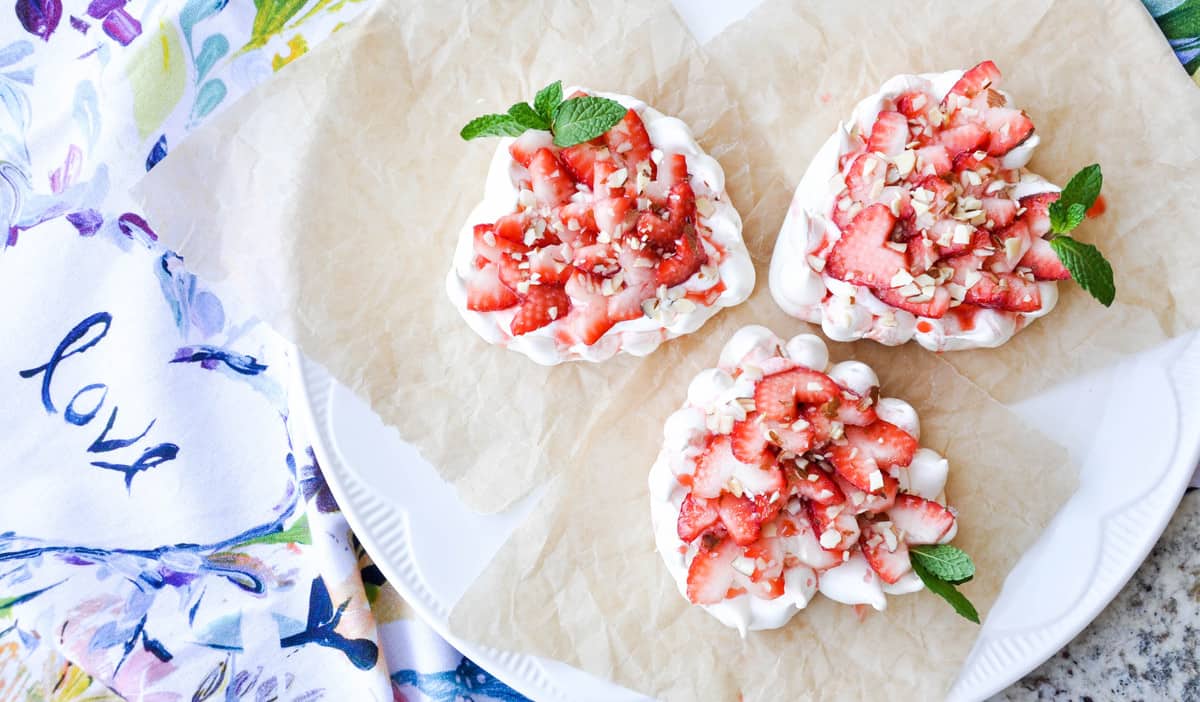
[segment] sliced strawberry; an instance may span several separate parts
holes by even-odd
[[[886,513],[894,504],[899,491],[899,481],[886,472],[883,475],[884,487],[876,492],[866,494],[867,498],[862,506],[866,512],[874,514]]]
[[[629,169],[629,176],[633,177],[638,165],[644,162],[650,163],[650,157],[653,147],[640,117],[635,110],[629,109],[621,121],[607,132],[604,137],[607,145],[614,158],[622,162]]]
[[[885,182],[887,167],[887,162],[870,152],[860,154],[855,158],[846,174],[845,181],[852,199],[858,202],[871,202],[880,193]]]
[[[731,566],[734,560],[741,555],[742,549],[730,538],[724,538],[707,548],[702,547],[694,557],[690,564],[687,579],[687,597],[693,604],[715,604],[724,600],[736,573]]]
[[[693,493],[701,497],[714,498],[730,487],[730,479],[736,479],[738,487],[745,493],[756,495],[768,495],[776,491],[783,491],[786,487],[786,482],[781,470],[773,465],[765,464],[750,464],[739,461],[732,453],[730,436],[718,435],[711,440],[705,451],[698,459],[693,481]]]
[[[963,302],[980,306],[1018,312],[1037,312],[1041,307],[1041,295],[1037,284],[1012,273],[993,273],[989,271],[981,271],[979,280],[967,289]]]
[[[694,192],[688,180],[686,178],[673,184],[669,191],[667,207],[671,221],[686,227],[686,226],[695,222],[696,210],[696,200]]]
[[[625,186],[629,178],[628,169],[610,159],[597,159],[593,165],[593,175],[591,183],[595,197],[599,199],[624,197],[627,193]],[[618,175],[619,170],[622,174]]]
[[[686,156],[684,154],[674,153],[667,156],[661,164],[658,173],[658,179],[665,187],[669,188],[677,183],[685,182],[689,181]]]
[[[518,296],[500,280],[496,265],[489,263],[473,273],[471,277],[466,281],[467,295],[467,308],[476,311],[492,311],[510,308],[518,303]]]
[[[840,397],[836,398],[836,419],[846,425],[867,426],[873,423],[878,419],[870,397],[860,397],[856,393],[843,389]]]
[[[1030,268],[1036,280],[1065,280],[1071,277],[1069,272],[1052,248],[1047,240],[1040,238],[1035,238],[1029,251],[1023,256],[1018,265]]]
[[[693,494],[689,493],[682,502],[677,523],[677,532],[680,539],[688,544],[718,523],[719,513],[715,502],[697,497]]]
[[[474,227],[473,236],[474,251],[493,263],[510,260],[512,254],[522,255],[530,249],[522,243],[510,241],[496,236],[493,224],[481,224]]]
[[[990,108],[1002,107],[1006,105],[1007,101],[1003,95],[998,91],[990,88],[986,88],[978,93],[970,100],[969,106],[978,111],[982,112]]]
[[[555,285],[532,285],[523,299],[511,323],[510,327],[514,336],[524,334],[547,325],[558,319],[567,315],[570,309],[570,300],[561,286]]]
[[[946,179],[936,176],[927,176],[922,178],[917,182],[916,187],[929,191],[932,197],[930,201],[930,210],[935,213],[940,212],[950,207],[954,196],[954,187]]]
[[[842,551],[823,548],[820,544],[818,535],[807,507],[793,515],[788,513],[781,515],[777,522],[777,532],[782,539],[787,539],[786,544],[787,551],[803,564],[818,571],[822,571],[834,567],[843,563]]]
[[[618,262],[617,253],[610,244],[595,244],[588,246],[583,246],[575,249],[572,264],[575,268],[603,277],[611,276],[620,270],[620,266]]]
[[[925,175],[943,176],[950,172],[952,166],[950,157],[946,147],[940,144],[934,144],[920,148],[916,152],[916,165],[914,169],[914,173]]]
[[[1033,237],[1038,238],[1042,237],[1049,233],[1051,229],[1048,211],[1050,203],[1059,199],[1060,193],[1054,192],[1027,196],[1020,199],[1020,205],[1026,211],[1020,216],[1027,225]]]
[[[659,284],[672,287],[683,283],[694,275],[708,259],[697,237],[694,227],[689,225],[684,227],[682,236],[674,253],[664,257],[657,268],[657,276]]]
[[[833,380],[823,373],[805,368],[796,368],[791,370],[765,377],[755,387],[755,401],[756,411],[768,419],[783,422],[794,422],[798,416],[797,403],[814,404],[823,404],[838,396],[841,389]]]
[[[886,512],[893,505],[899,489],[899,481],[886,473],[882,473],[884,484],[877,492],[869,492],[861,490],[839,475],[832,476],[834,480],[845,497],[845,501],[856,515],[866,513],[877,514]]]
[[[1000,170],[1000,165],[997,159],[990,156],[984,151],[976,150],[972,151],[965,151],[956,155],[952,159],[952,170],[956,173],[960,174],[968,170],[980,172],[984,171],[993,172]],[[981,194],[985,186],[981,182],[979,186],[967,184],[966,189],[969,193]]]
[[[907,311],[917,316],[935,319],[943,317],[950,308],[951,296],[946,288],[939,286],[934,288],[932,298],[921,302],[914,302],[902,294],[899,289],[891,288],[874,289],[873,293],[883,302],[893,307]]]
[[[601,149],[588,142],[584,142],[564,149],[558,155],[576,182],[586,184],[592,184],[594,165]]]
[[[764,427],[768,441],[777,446],[783,451],[799,455],[808,451],[812,446],[813,433],[805,420],[797,420],[793,422],[781,422],[773,420],[765,420]]]
[[[940,133],[939,141],[946,149],[951,159],[965,152],[972,152],[985,146],[989,139],[989,133],[985,128],[975,124],[968,123],[960,126],[944,130]]]
[[[593,211],[590,204],[573,202],[554,209],[552,219],[552,226],[560,240],[575,248],[588,245],[594,243],[598,229]]]
[[[794,467],[787,470],[789,490],[797,495],[820,505],[830,505],[844,502],[846,497],[834,479],[819,468],[810,466],[805,469]]]
[[[529,166],[532,183],[532,190],[537,201],[549,207],[555,207],[568,203],[572,195],[576,192],[573,181],[555,157],[552,151],[546,147],[536,151]]]
[[[833,444],[830,450],[830,459],[838,473],[854,486],[866,492],[873,492],[883,487],[883,470],[893,466],[907,466],[911,461],[918,447],[917,441],[905,431],[881,419],[867,427],[848,426],[844,428],[846,441]]]
[[[514,160],[522,166],[528,168],[532,161],[534,154],[540,149],[553,147],[553,138],[549,131],[535,130],[528,130],[514,140],[509,147],[510,154]]]
[[[530,225],[530,214],[526,212],[519,212],[499,217],[494,224],[494,229],[496,236],[513,242],[525,244],[526,232]]]
[[[803,408],[802,416],[808,423],[813,436],[813,446],[820,447],[829,442],[834,432],[834,419],[824,412],[820,406],[814,404]]]
[[[912,494],[905,493],[897,496],[895,504],[887,513],[896,528],[902,531],[906,542],[913,545],[926,544],[935,544],[945,536],[955,523],[955,517],[949,510],[938,503]]]
[[[749,413],[745,419],[734,423],[731,433],[731,449],[734,456],[743,463],[758,464],[762,462],[766,456],[768,443],[760,417],[757,413]]]
[[[896,99],[896,106],[898,111],[908,118],[916,118],[924,115],[930,105],[930,98],[924,93],[919,91],[904,94]]]
[[[1002,74],[992,61],[986,60],[968,70],[964,74],[951,88],[947,96],[952,95],[960,95],[969,99],[989,87],[998,83]],[[943,107],[947,106],[948,100],[944,98],[942,102]]]
[[[629,198],[622,196],[602,199],[596,202],[593,209],[595,222],[599,231],[608,235],[610,239],[614,241],[618,240],[623,236],[629,225],[629,213],[634,210],[634,202]]]
[[[938,247],[932,240],[925,236],[916,236],[908,241],[905,256],[908,269],[912,275],[917,275],[930,269],[942,255]]]
[[[885,246],[896,220],[889,208],[881,203],[866,208],[855,217],[834,246],[827,258],[826,271],[832,276],[841,280],[871,287],[887,287],[897,271],[906,268],[906,260],[903,254]]]
[[[724,494],[720,499],[717,509],[722,523],[737,544],[744,546],[752,543],[759,538],[762,523],[755,505],[754,501],[743,496],[735,496],[731,494]]]
[[[864,519],[861,523],[862,536],[860,540],[861,549],[868,563],[884,582],[894,584],[911,569],[910,557],[907,546],[890,524],[871,522]]]
[[[660,251],[672,251],[675,247],[675,242],[682,234],[682,224],[669,221],[666,212],[660,213],[648,210],[640,213],[636,221],[635,231],[639,238],[650,246]]]
[[[1021,110],[1004,107],[995,107],[986,111],[983,116],[985,125],[990,133],[990,139],[988,143],[988,153],[993,156],[1002,156],[1026,140],[1034,131],[1033,121]]]
[[[809,514],[821,547],[830,550],[845,550],[851,548],[858,540],[860,535],[858,522],[853,512],[846,503],[831,505],[819,505],[808,502]]]
[[[654,282],[637,283],[627,275],[625,283],[617,292],[608,298],[608,316],[613,323],[641,318],[646,315],[642,305],[645,300],[654,296]]]
[[[909,140],[909,135],[907,117],[899,112],[883,111],[878,114],[867,143],[868,150],[891,156],[898,154],[903,151]]]
[[[572,302],[570,315],[563,320],[564,336],[569,343],[580,343],[591,346],[615,324],[608,317],[607,300],[599,291],[600,279],[582,271],[575,271],[565,285],[565,289]]]
[[[992,221],[995,229],[999,229],[1010,225],[1016,219],[1017,203],[1008,198],[986,197],[981,200],[982,206],[988,220]]]
[[[530,280],[540,284],[564,285],[572,273],[571,268],[564,259],[565,255],[565,247],[555,245],[541,248],[530,252],[527,256],[529,265]]]

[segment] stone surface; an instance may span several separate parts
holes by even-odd
[[[1079,702],[1109,700],[1165,700],[1200,701],[1200,565],[1200,491],[1192,490],[1185,496],[1162,538],[1122,592],[1085,631],[1048,661],[995,698],[991,702],[1026,700],[1075,700]]]

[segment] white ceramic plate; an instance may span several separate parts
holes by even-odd
[[[1104,372],[1062,385],[1012,408],[1068,448],[1081,469],[1080,488],[1011,573],[947,699],[981,700],[1003,689],[1051,656],[1089,623],[1130,578],[1166,526],[1200,458],[1200,336],[1189,335]],[[324,474],[349,523],[388,580],[448,641],[515,689],[536,700],[623,701],[647,698],[554,661],[499,651],[458,639],[448,628],[448,613],[541,495],[535,493],[505,513],[483,516],[467,509],[427,462],[366,406],[316,364],[301,359],[296,380],[302,391],[294,410],[309,419]]]

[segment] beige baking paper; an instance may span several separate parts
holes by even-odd
[[[1055,5],[838,2],[807,10],[771,3],[699,50],[666,3],[585,5],[546,1],[516,4],[383,4],[210,123],[149,174],[141,192],[156,229],[207,279],[224,282],[364,398],[479,508],[498,509],[549,477],[548,496],[454,613],[455,632],[489,645],[561,658],[640,690],[675,699],[774,699],[782,695],[835,699],[893,690],[923,699],[946,689],[976,632],[929,594],[893,599],[893,609],[859,624],[850,609],[818,603],[781,632],[754,634],[745,642],[678,597],[653,551],[644,477],[658,450],[662,420],[681,402],[692,374],[713,363],[728,334],[745,323],[766,323],[783,337],[808,328],[780,313],[766,292],[766,263],[792,189],[813,151],[859,98],[895,72],[941,70],[993,57],[1007,73],[1006,85],[1037,119],[1045,141],[1035,165],[1056,179],[1095,159],[1107,167],[1109,212],[1080,235],[1101,244],[1118,269],[1119,300],[1144,306],[1104,311],[1078,291],[1065,293],[1062,308],[997,353],[947,356],[1001,398],[1018,396],[1054,377],[1115,359],[1191,324],[1161,290],[1164,273],[1177,291],[1197,284],[1179,271],[1197,252],[1141,246],[1133,227],[1163,236],[1158,214],[1187,216],[1195,96],[1136,1],[1104,8],[1085,2]],[[638,95],[693,125],[702,144],[721,160],[761,276],[750,303],[722,313],[697,334],[667,344],[650,357],[546,369],[479,340],[452,309],[442,289],[459,226],[480,196],[492,144],[459,142],[457,130],[470,116],[502,107],[555,79]],[[1074,487],[1064,456],[934,355],[914,347],[887,349],[868,343],[833,348],[836,359],[855,354],[877,367],[888,393],[910,400],[922,415],[926,442],[952,459],[951,497],[964,514],[959,542],[975,556],[981,575],[964,589],[985,612],[1010,566]],[[1119,128],[1099,121],[1125,119],[1129,147],[1100,146],[1091,135]],[[1093,105],[1065,105],[1061,95],[1089,90]],[[1144,202],[1125,200],[1117,185],[1154,195]],[[1160,174],[1152,188],[1132,172]]]
[[[184,142],[141,185],[146,210],[167,244],[184,254],[191,268],[216,283],[224,283],[359,395],[458,486],[464,501],[485,512],[502,509],[559,470],[595,465],[588,450],[606,412],[646,389],[627,384],[642,360],[622,357],[601,365],[576,362],[549,369],[485,342],[470,330],[446,297],[445,280],[460,227],[483,193],[484,177],[497,140],[461,141],[458,129],[478,114],[501,111],[554,80],[641,95],[669,113],[681,113],[701,135],[715,120],[733,116],[732,104],[717,90],[717,102],[687,101],[692,85],[661,83],[686,56],[695,56],[695,43],[666,1],[623,3],[427,3],[382,1],[376,12],[352,24]]]

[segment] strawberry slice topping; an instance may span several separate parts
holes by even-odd
[[[1042,299],[1035,281],[1065,279],[1069,275],[1039,240],[1049,232],[1048,206],[1057,193],[1015,198],[1023,170],[1005,167],[1003,156],[1032,136],[1034,125],[1025,112],[1010,106],[1008,96],[994,89],[1001,76],[994,63],[986,61],[967,71],[940,102],[931,90],[916,88],[884,102],[864,136],[853,136],[838,161],[844,188],[835,196],[828,215],[837,229],[807,256],[816,270],[831,278],[867,288],[883,304],[921,318],[940,319],[958,305],[968,304],[1016,314],[1041,311]]]
[[[1033,239],[1031,247],[1021,259],[1018,265],[1030,268],[1036,280],[1065,280],[1070,278],[1069,272],[1053,250],[1047,240],[1041,238]]]
[[[638,167],[643,164],[652,165],[650,158],[653,147],[642,120],[635,110],[629,109],[623,119],[605,134],[605,141],[608,148],[615,158],[622,162],[629,171],[630,178],[634,176]]]
[[[553,285],[539,285],[530,288],[518,307],[517,312],[511,323],[511,330],[514,335],[524,334],[549,324],[560,316],[565,316],[570,308],[570,300],[561,286]]]
[[[794,422],[798,416],[798,403],[821,405],[837,397],[841,391],[840,387],[824,373],[805,368],[796,368],[763,378],[755,388],[754,398],[756,410],[768,419],[783,422]]]
[[[864,520],[861,525],[861,534],[860,543],[862,551],[868,563],[884,582],[894,584],[906,573],[912,569],[907,544],[901,539],[891,524]]]
[[[686,594],[693,603],[710,604],[738,597],[777,598],[795,578],[806,578],[806,587],[815,587],[825,571],[842,566],[858,551],[884,583],[896,583],[910,571],[909,545],[938,543],[954,528],[954,513],[937,503],[903,491],[898,473],[910,464],[918,447],[916,439],[897,426],[878,418],[874,408],[875,389],[866,397],[844,388],[824,373],[797,365],[780,352],[763,358],[757,356],[731,373],[736,378],[751,369],[765,373],[753,383],[753,406],[743,419],[721,429],[712,428],[712,418],[724,418],[717,409],[707,409],[710,429],[690,475],[679,475],[679,483],[688,488],[679,507],[676,530],[689,561]],[[741,407],[750,407],[744,389],[735,400]]]
[[[892,156],[902,152],[909,140],[908,121],[906,116],[900,112],[884,111],[878,114],[867,143],[867,150]]]
[[[947,107],[950,95],[958,95],[969,99],[1000,81],[1001,73],[995,64],[991,60],[986,60],[964,72],[963,76],[952,86],[946,98],[942,102],[942,107]]]
[[[471,277],[467,282],[467,308],[476,311],[492,311],[506,309],[516,305],[518,301],[518,296],[501,281],[495,264],[489,263],[473,273]]]
[[[711,546],[702,546],[690,563],[687,578],[687,598],[695,604],[714,604],[724,600],[734,580],[735,572],[732,567],[734,560],[740,556],[742,551],[732,538],[724,538],[715,541]]]
[[[908,267],[903,254],[885,245],[897,220],[887,205],[875,204],[864,209],[851,222],[828,256],[826,268],[830,275],[838,279],[875,288],[888,287],[897,272]]]
[[[884,489],[883,470],[895,466],[908,466],[918,447],[917,440],[900,428],[883,420],[879,420],[867,427],[845,426],[845,441],[833,443],[830,452],[830,459],[839,474],[858,489],[868,492],[875,492]]]
[[[897,495],[895,502],[887,514],[897,529],[902,531],[906,542],[913,545],[936,544],[948,533],[955,523],[955,515],[939,503],[908,493]]]
[[[637,109],[629,109],[618,124],[596,139],[564,148],[556,147],[549,132],[529,129],[507,147],[514,164],[510,170],[519,198],[512,212],[475,227],[473,234],[475,272],[466,284],[470,309],[484,313],[518,307],[509,327],[514,336],[552,325],[556,342],[567,345],[594,345],[618,323],[644,318],[661,285],[670,288],[687,283],[715,255],[719,264],[725,253],[711,242],[712,231],[697,215],[697,201],[685,154],[656,151]],[[695,301],[712,304],[721,289],[718,280],[715,296]]]
[[[750,413],[745,419],[735,423],[731,432],[731,451],[738,460],[745,463],[756,464],[762,461],[767,452],[768,441],[765,433],[765,429],[757,413]]]
[[[677,521],[677,533],[681,540],[690,543],[710,528],[718,523],[720,516],[715,502],[698,497],[692,493],[688,493],[681,505],[679,517]]]

